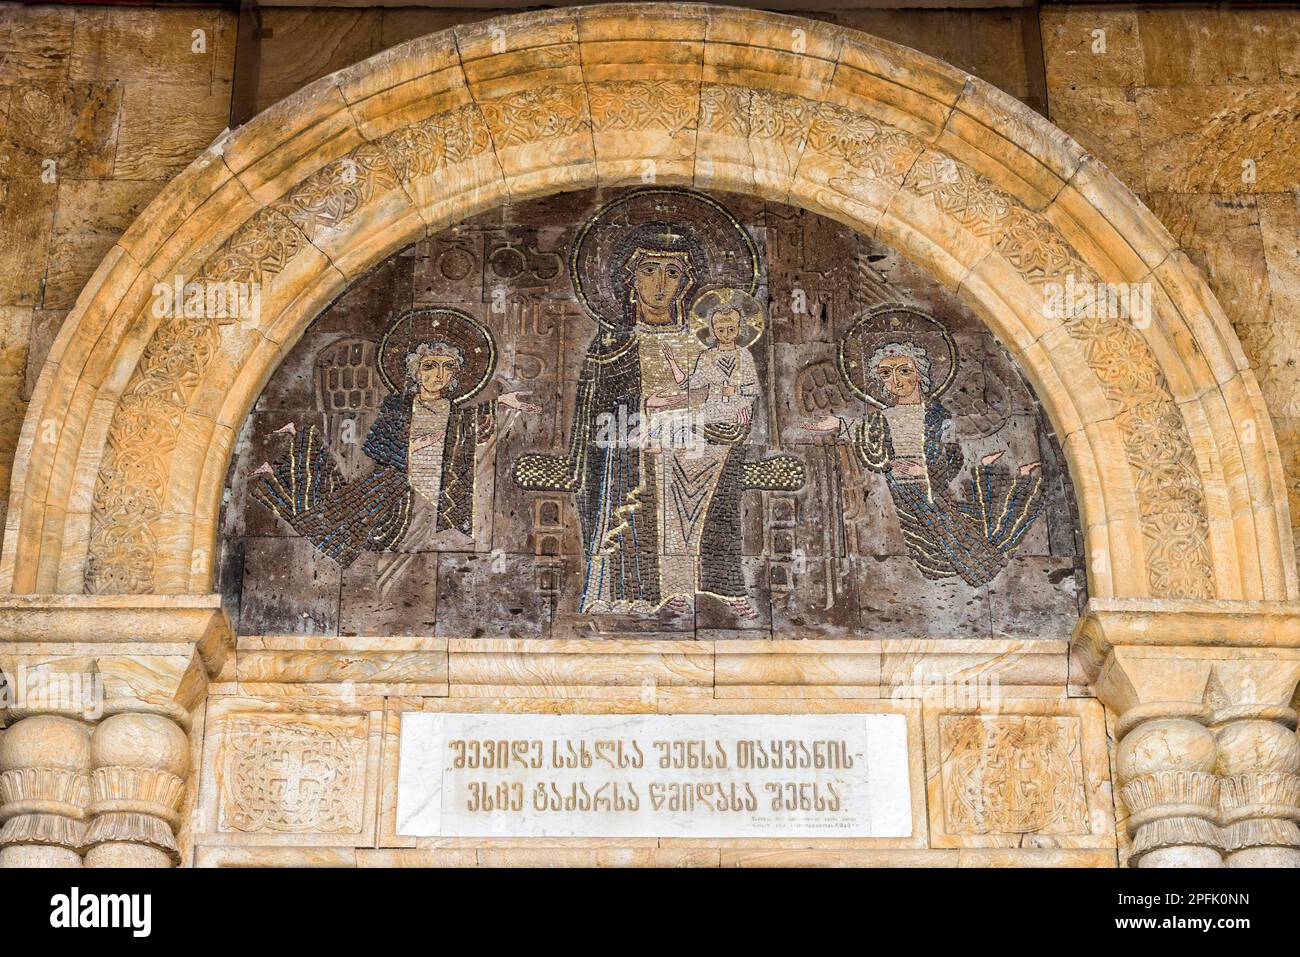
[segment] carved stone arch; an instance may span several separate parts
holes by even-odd
[[[1186,255],[1137,199],[1068,136],[1009,96],[937,60],[851,30],[773,14],[699,5],[635,4],[523,14],[460,27],[409,42],[313,83],[214,143],[167,187],[104,258],[52,348],[29,408],[15,464],[0,590],[16,593],[209,593],[222,488],[236,432],[262,386],[310,321],[355,278],[383,258],[422,237],[497,204],[588,187],[655,181],[758,195],[822,213],[886,242],[959,292],[1025,369],[1061,438],[1079,499],[1092,597],[1294,600],[1298,590],[1279,454],[1260,391],[1227,319]],[[154,287],[197,279],[260,284],[259,314],[223,322],[162,315]],[[1149,324],[1045,311],[1049,286],[1077,281],[1151,285]]]

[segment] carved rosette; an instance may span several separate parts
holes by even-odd
[[[85,724],[70,718],[54,715],[34,715],[18,721],[0,736],[0,839],[0,867],[42,866],[53,867],[80,866],[86,827],[84,822],[89,793],[90,733]]]

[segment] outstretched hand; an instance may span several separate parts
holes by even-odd
[[[654,411],[683,407],[685,397],[666,389],[655,391],[645,401],[647,409]]]
[[[516,391],[501,394],[497,401],[505,407],[531,414],[541,413],[542,409],[541,405],[523,400],[520,396],[528,394],[523,392]]]
[[[840,425],[840,421],[839,417],[832,415],[826,415],[818,418],[805,421],[802,427],[808,431],[826,433],[839,431]]]

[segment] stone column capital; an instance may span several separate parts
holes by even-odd
[[[1300,866],[1300,748],[1294,699],[1300,680],[1300,606],[1290,603],[1108,601],[1091,602],[1075,633],[1071,664],[1079,683],[1089,683],[1100,699],[1116,713],[1116,767],[1133,843],[1133,858],[1142,866]]]
[[[1236,705],[1288,707],[1300,676],[1300,603],[1129,599],[1094,599],[1089,602],[1073,634],[1071,652],[1071,686],[1088,688],[1121,716],[1131,712],[1138,721],[1144,716],[1182,716],[1210,722],[1218,710]]]
[[[169,866],[181,860],[176,838],[190,770],[190,713],[205,697],[209,682],[234,675],[234,636],[218,595],[128,596],[32,595],[0,597],[0,716],[9,726],[0,739],[0,865],[30,866],[85,864],[89,866]]]
[[[55,713],[95,722],[111,714],[150,712],[160,714],[187,728],[190,710],[205,696],[208,683],[233,674],[235,641],[219,595],[122,596],[70,595],[0,595],[0,672],[6,676],[6,686],[0,689],[0,717],[12,723],[29,715]]]

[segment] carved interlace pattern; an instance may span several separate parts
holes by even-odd
[[[361,830],[365,768],[365,716],[315,717],[311,723],[248,718],[231,721],[225,736],[221,778],[222,806],[221,829],[243,832],[314,833],[353,833]]]
[[[649,80],[624,82],[601,82],[589,84],[588,95],[593,128],[597,132],[660,130],[675,133],[694,126],[697,113],[697,84],[670,80]]]
[[[526,145],[575,134],[590,126],[584,87],[580,84],[562,84],[554,86],[530,89],[483,101],[481,109],[497,149]]]
[[[910,133],[838,105],[781,93],[723,84],[703,84],[694,110],[695,85],[669,79],[538,87],[460,107],[393,132],[320,169],[247,222],[204,264],[204,277],[268,283],[322,230],[340,229],[378,195],[484,152],[545,142],[584,131],[678,131],[696,123],[701,133],[747,139],[751,149],[779,147],[792,158],[792,174],[815,176],[849,199],[881,184],[910,191],[991,244],[1032,286],[1063,282],[1069,274],[1085,284],[1098,278],[1049,222],[961,162],[929,148]],[[1204,495],[1189,434],[1151,350],[1128,319],[1067,317],[1065,327],[1082,348],[1112,406],[1136,485],[1151,594],[1159,597],[1210,597],[1215,593]],[[154,558],[172,454],[186,407],[222,341],[217,322],[165,320],[151,340],[115,414],[96,490],[86,580],[87,591],[141,593],[155,589]]]
[[[945,823],[951,834],[1085,834],[1089,832],[1086,799],[1084,795],[1078,719],[1057,717],[952,715],[940,719],[940,746],[943,757],[943,786]]]

